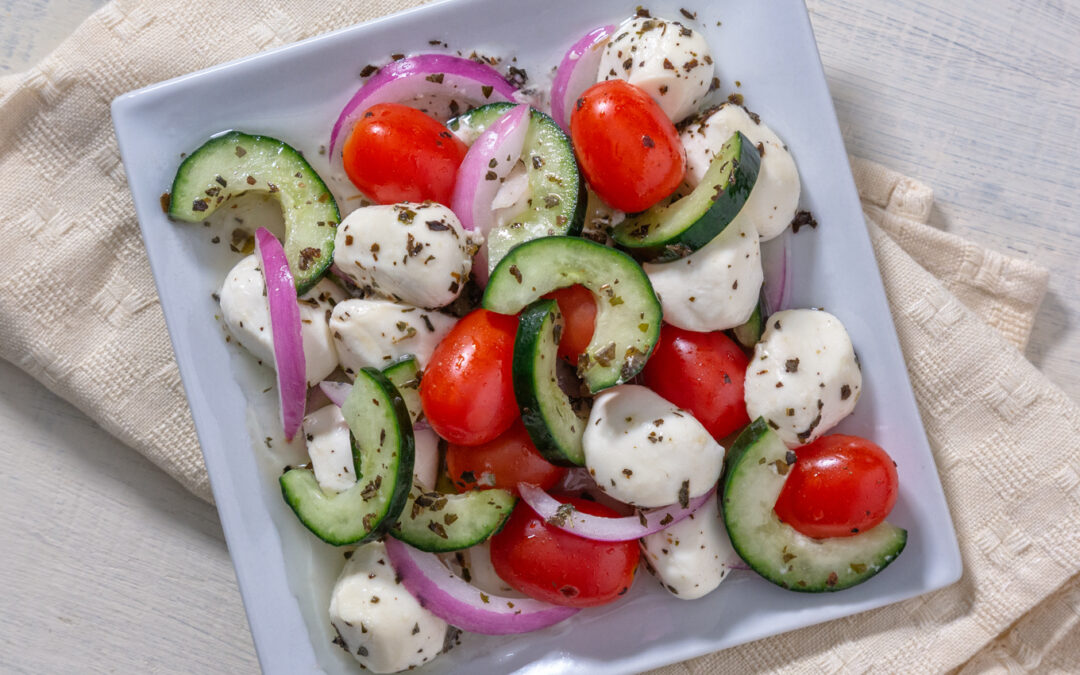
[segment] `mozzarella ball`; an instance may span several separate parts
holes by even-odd
[[[661,302],[664,321],[683,329],[704,332],[733,328],[747,321],[758,303],[763,277],[759,240],[752,223],[740,214],[724,230],[705,246],[684,258],[670,262],[654,264],[647,263],[642,266]]]
[[[361,288],[369,288],[380,295],[419,307],[432,308],[445,306],[457,298],[468,279],[472,266],[472,257],[482,240],[479,234],[464,231],[456,215],[447,207],[433,202],[370,206],[358,209],[347,216],[337,229],[334,258],[337,268]]]
[[[714,69],[707,42],[701,34],[679,22],[656,18],[632,17],[622,23],[605,46],[599,65],[598,76],[604,80],[622,79],[642,89],[656,101],[674,124],[695,113],[711,87]]]
[[[329,612],[332,624],[338,633],[337,643],[365,667],[375,673],[393,673],[427,663],[443,650],[448,628],[447,623],[422,607],[397,579],[395,571],[389,562],[383,542],[373,542],[356,549],[346,564],[332,591]]]
[[[330,317],[329,328],[336,345],[341,365],[346,374],[352,377],[363,367],[383,368],[404,356],[414,355],[421,369],[425,367],[434,349],[456,322],[454,317],[384,300],[350,299],[336,305]]]
[[[306,441],[307,450],[317,482],[324,491],[333,493],[343,491],[352,487],[357,482],[349,428],[338,405],[330,404],[306,415],[303,420],[303,431]]]
[[[427,490],[434,490],[437,479],[439,460],[439,438],[434,431],[428,428],[413,428],[415,449],[414,458],[414,481]]]
[[[692,187],[701,181],[713,158],[727,140],[737,131],[743,133],[761,151],[761,161],[757,181],[740,214],[750,219],[762,240],[768,240],[780,234],[792,221],[797,211],[801,187],[799,175],[792,155],[777,135],[755,115],[751,116],[742,106],[726,103],[685,128],[680,135],[687,155],[686,183]]]
[[[688,517],[662,530],[642,538],[640,542],[647,568],[660,582],[663,587],[677,597],[688,600],[702,597],[716,588],[739,559],[729,539],[724,522],[718,510],[717,497],[716,492]]]
[[[862,382],[861,372],[848,333],[836,317],[824,311],[808,309],[780,311],[770,316],[747,370],[744,393],[748,414],[752,420],[762,416],[790,448],[811,442],[824,434],[852,412],[860,394]]]
[[[640,507],[657,507],[686,502],[705,493],[717,482],[723,467],[724,450],[689,412],[680,409],[646,387],[626,384],[605,390],[595,398],[583,440],[586,467],[600,489],[617,500]]]
[[[232,336],[262,363],[274,367],[275,361],[269,306],[264,278],[259,259],[253,255],[243,259],[228,273],[219,294],[223,320]],[[320,382],[338,367],[338,356],[328,328],[328,317],[334,306],[347,298],[346,293],[330,280],[324,279],[298,299],[301,321],[301,333],[305,358],[306,378],[309,387]]]

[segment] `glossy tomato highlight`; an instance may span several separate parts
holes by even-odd
[[[457,171],[467,151],[467,146],[438,121],[419,110],[395,103],[384,103],[373,106],[364,112],[351,131],[344,145],[342,157],[346,173],[355,186],[369,198],[379,204],[432,201],[449,205],[455,184]]]
[[[590,607],[612,602],[629,590],[641,554],[637,541],[617,542],[603,542],[585,539],[550,525],[524,502],[519,501],[502,531],[491,538],[491,560],[497,574],[514,588],[534,598],[554,604],[575,607]],[[556,496],[558,500],[586,514],[607,517],[620,517],[618,513],[609,508],[588,500],[569,496]]]
[[[796,459],[778,498],[774,509],[778,517],[804,535],[815,538],[841,537],[852,536],[870,529],[882,522],[892,509],[898,496],[898,477],[895,464],[884,450],[874,443],[861,437],[836,434],[822,437],[809,444],[795,449]]]
[[[519,415],[513,391],[511,365],[518,320],[517,315],[504,315],[482,309],[476,309],[461,319],[436,347],[421,379],[420,396],[425,417],[438,435],[450,442],[463,445],[479,445],[492,440],[504,432]]]
[[[571,117],[571,138],[582,170],[589,184],[605,203],[617,209],[631,213],[645,210],[674,192],[683,181],[686,167],[685,152],[675,127],[657,103],[642,90],[622,80],[612,80],[595,84],[584,92],[575,104]]]
[[[658,342],[643,371],[644,384],[670,402],[691,412],[705,427],[714,438],[720,440],[750,423],[744,398],[744,383],[749,357],[723,332],[704,333],[685,330],[668,324],[663,324]]]

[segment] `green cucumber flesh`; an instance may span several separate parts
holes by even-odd
[[[576,236],[582,231],[586,210],[587,194],[570,140],[558,125],[547,115],[533,108],[521,156],[527,170],[530,194],[528,206],[505,226],[492,229],[487,238],[489,272],[515,246],[523,242],[545,236],[563,235]],[[464,114],[447,124],[453,130],[464,130],[469,135],[480,133],[513,106],[504,102],[485,105]]]
[[[323,181],[297,150],[274,138],[232,131],[210,139],[182,162],[172,184],[168,215],[174,219],[191,222],[203,221],[231,199],[245,192],[259,191],[273,194],[280,201],[285,227],[284,247],[298,293],[302,294],[315,285],[332,263],[336,230],[340,215],[335,200]]]
[[[403,399],[385,376],[375,369],[365,367],[357,375],[355,382],[342,407],[342,413],[350,429],[357,483],[347,490],[334,494],[323,492],[310,468],[290,468],[279,479],[284,499],[307,528],[326,543],[339,546],[364,543],[381,535],[396,521],[406,504],[413,481],[414,445],[411,421]]]
[[[423,417],[422,405],[420,400],[419,389],[422,374],[415,356],[410,355],[384,368],[382,372],[395,387],[405,403],[411,419],[414,424]]]
[[[850,537],[815,539],[806,536],[779,520],[773,509],[795,456],[761,417],[741,433],[729,452],[723,484],[722,515],[733,546],[743,560],[757,573],[775,584],[794,591],[817,592],[843,590],[867,580],[889,565],[902,552],[907,540],[906,530],[884,522],[869,530]]]
[[[762,300],[757,305],[748,320],[744,323],[731,329],[732,336],[739,345],[746,349],[751,350],[759,342],[764,331],[766,317]]]
[[[503,314],[516,314],[546,293],[580,283],[593,293],[597,308],[593,338],[578,363],[578,374],[593,393],[629,381],[641,370],[652,351],[659,336],[662,314],[660,303],[642,268],[626,254],[586,239],[557,236],[535,239],[521,244],[510,251],[492,273],[482,300],[483,308]]]
[[[757,179],[761,160],[759,152],[750,140],[740,132],[735,132],[723,145],[712,161],[702,180],[691,193],[671,203],[661,203],[638,215],[629,217],[613,229],[612,237],[619,246],[637,251],[652,262],[664,262],[684,257],[709,243],[733,221],[748,199]]]
[[[586,420],[577,415],[567,394],[560,388],[556,369],[558,365],[558,346],[563,327],[562,318],[556,300],[542,299],[531,304],[521,313],[513,352],[512,369],[515,398],[519,407],[523,423],[537,450],[551,463],[566,466],[583,466],[585,461],[582,440]]]
[[[414,485],[407,504],[397,522],[389,531],[390,535],[422,551],[441,553],[465,549],[482,542],[500,530],[511,513],[517,499],[509,492],[501,489],[475,490],[459,494],[444,494],[437,492],[428,492]]]

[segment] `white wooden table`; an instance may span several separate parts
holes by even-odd
[[[1032,361],[1077,400],[1080,395],[1080,113],[1080,6],[1061,1],[958,0],[948,3],[913,0],[809,0],[814,26],[849,152],[888,164],[935,187],[937,200],[931,223],[984,245],[1037,261],[1052,270],[1051,284],[1027,352]],[[0,589],[0,672],[52,673],[137,672],[244,673],[258,669],[216,512],[9,363],[0,362]],[[72,31],[103,0],[4,0],[0,2],[0,77],[30,67]]]

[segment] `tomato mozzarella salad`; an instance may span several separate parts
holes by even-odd
[[[555,72],[549,95],[529,98],[489,60],[438,53],[401,57],[370,75],[333,124],[327,151],[364,200],[343,220],[332,192],[299,152],[280,140],[233,131],[214,137],[182,162],[172,187],[169,216],[199,222],[243,192],[263,192],[279,199],[286,232],[281,240],[262,227],[255,232],[255,250],[225,276],[219,294],[222,317],[233,339],[276,373],[283,434],[306,444],[307,463],[286,467],[279,480],[283,498],[314,537],[347,551],[329,606],[328,637],[374,673],[419,667],[450,647],[461,631],[503,635],[541,629],[627,594],[641,566],[671,595],[689,601],[714,591],[732,570],[749,570],[793,592],[837,591],[858,584],[885,568],[903,550],[907,532],[885,521],[898,495],[896,464],[870,439],[828,433],[856,407],[864,383],[853,344],[840,320],[823,310],[787,308],[784,268],[763,264],[761,242],[782,235],[799,219],[800,177],[789,147],[737,97],[716,103],[717,69],[705,40],[688,19],[657,18],[641,9],[626,21],[593,29],[570,47]]]

